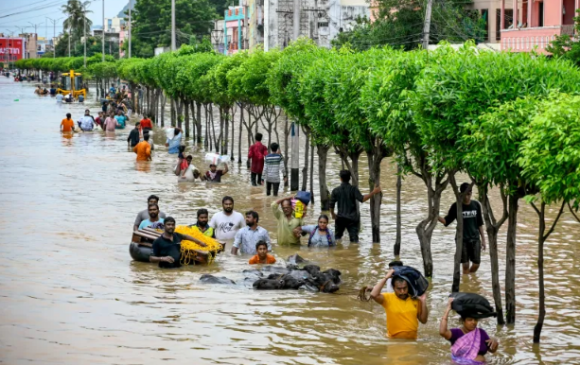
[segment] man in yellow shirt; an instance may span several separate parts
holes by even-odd
[[[400,277],[396,277],[392,280],[394,293],[380,293],[387,281],[395,274],[392,268],[384,278],[379,281],[372,290],[371,296],[375,302],[382,305],[386,313],[386,317],[387,337],[399,339],[417,339],[418,321],[426,325],[428,317],[428,311],[426,303],[426,292],[417,299],[413,299],[409,294],[409,283]]]

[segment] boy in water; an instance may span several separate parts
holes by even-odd
[[[274,264],[276,261],[275,257],[269,254],[268,253],[268,247],[266,242],[264,241],[259,241],[256,245],[257,254],[254,256],[249,260],[249,264]]]

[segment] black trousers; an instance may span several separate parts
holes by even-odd
[[[278,192],[280,184],[280,182],[276,183],[266,182],[267,197],[268,196],[270,196],[272,188],[273,188],[273,194],[274,196],[278,196]]]
[[[262,181],[262,174],[258,173],[251,172],[251,182],[253,186],[260,185],[261,185]],[[256,182],[256,178],[257,176],[257,180]]]
[[[344,231],[347,230],[349,234],[350,242],[354,243],[358,243],[359,239],[358,235],[359,231],[359,221],[357,221],[341,217],[337,217],[335,224],[335,237],[337,240],[342,238]]]

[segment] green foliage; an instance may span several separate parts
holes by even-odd
[[[566,59],[571,61],[578,66],[580,66],[580,42],[578,42],[578,39],[566,34],[561,35],[556,35],[554,40],[546,47],[546,51],[550,52],[554,57]],[[576,35],[580,34],[580,16],[576,16],[574,19],[574,32]],[[575,13],[580,14],[580,9],[577,9]]]
[[[545,96],[554,88],[565,92],[575,90],[580,82],[580,72],[571,64],[567,62],[550,60],[545,57],[523,53],[500,53],[485,51],[480,52],[471,44],[467,44],[458,51],[453,51],[448,47],[442,47],[433,53],[444,58],[439,62],[430,63],[418,79],[412,102],[416,118],[424,144],[435,166],[460,171],[463,167],[463,157],[467,148],[462,142],[462,136],[469,134],[470,127],[478,122],[480,116],[492,107],[496,107],[504,103],[528,96]]]
[[[15,63],[15,67],[22,69],[38,70],[58,72],[67,72],[72,69],[78,71],[80,71],[83,67],[84,61],[83,57],[61,57],[57,58],[46,58],[26,59],[20,60]],[[101,54],[96,54],[90,57],[87,57],[87,69],[92,75],[91,69],[92,67],[102,63],[102,58]],[[112,67],[115,68],[114,58],[110,56],[106,56],[106,64],[113,65]]]
[[[525,132],[525,139],[521,145],[518,163],[522,166],[524,176],[533,181],[540,191],[542,199],[546,204],[562,200],[569,202],[574,202],[577,210],[580,200],[580,139],[580,96],[554,93],[546,100],[541,103],[540,109],[534,117]]]
[[[133,26],[132,39],[132,54],[137,57],[153,57],[155,47],[169,47],[171,43],[171,0],[139,0],[135,5],[132,15]],[[176,12],[177,46],[189,43],[191,36],[207,36],[213,27],[213,20],[217,15],[213,6],[206,0],[176,0]]]
[[[372,23],[367,19],[357,19],[356,25],[351,31],[339,33],[338,37],[332,42],[334,46],[339,47],[347,45],[358,51],[366,50],[378,46],[388,45],[394,48],[401,48],[408,50],[417,48],[421,42],[424,22],[424,0],[379,0],[372,3],[376,6],[375,14],[377,19]],[[431,18],[430,39],[430,44],[436,44],[443,40],[454,42],[463,42],[470,39],[483,40],[484,36],[485,23],[480,17],[478,13],[466,10],[466,0],[452,0],[443,2],[437,2],[433,5]]]

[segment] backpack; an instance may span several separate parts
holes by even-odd
[[[396,278],[401,278],[406,281],[409,285],[409,293],[414,299],[424,294],[428,288],[429,283],[425,277],[417,270],[409,266],[396,266],[392,268],[394,269],[393,280]]]
[[[472,293],[467,293],[458,292],[450,294],[450,297],[453,297],[452,308],[454,310],[459,314],[464,317],[476,318],[477,319],[492,317],[496,317],[497,314],[486,298],[478,294]]]

